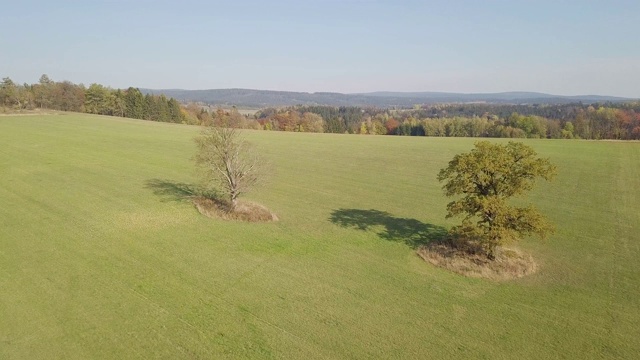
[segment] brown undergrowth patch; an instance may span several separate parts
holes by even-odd
[[[501,281],[519,278],[535,273],[538,267],[531,256],[519,250],[510,248],[500,248],[496,249],[495,259],[491,260],[484,255],[480,254],[471,254],[455,248],[445,243],[433,243],[419,248],[416,253],[426,261],[434,265],[468,277],[483,278]]]
[[[244,201],[240,201],[237,205],[235,209],[232,209],[225,203],[201,196],[193,197],[193,202],[198,211],[205,216],[212,218],[217,218],[225,220],[237,220],[251,222],[265,222],[278,221],[278,217],[274,213],[270,212],[267,208],[259,204]]]

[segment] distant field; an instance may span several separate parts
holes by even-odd
[[[195,182],[191,160],[197,127],[73,114],[61,116],[0,116],[0,359],[270,358],[305,359],[439,358],[538,359],[638,358],[640,346],[640,143],[535,140],[525,142],[558,165],[559,175],[554,183],[540,183],[530,198],[559,228],[547,242],[525,241],[520,246],[534,256],[541,268],[537,275],[506,283],[465,278],[434,267],[417,257],[411,245],[419,231],[435,236],[455,222],[444,219],[446,202],[435,176],[454,154],[471,149],[474,139],[340,135],[273,132],[247,132],[247,136],[273,161],[276,172],[267,185],[247,197],[267,206],[281,217],[278,223],[250,224],[206,219],[171,190],[173,184]]]
[[[248,116],[252,116],[256,114],[260,109],[261,108],[237,108],[236,106],[236,109],[240,114]],[[224,106],[220,107],[225,110],[230,111],[233,107]]]

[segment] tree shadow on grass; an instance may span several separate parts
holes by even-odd
[[[433,242],[440,242],[444,240],[447,234],[447,230],[443,227],[431,224],[425,223],[415,219],[394,217],[390,213],[373,209],[369,210],[355,209],[339,209],[333,211],[329,219],[333,223],[346,228],[353,228],[365,231],[372,229],[374,230],[379,229],[378,236],[385,240],[403,242],[415,249]]]
[[[190,201],[195,197],[204,195],[204,192],[202,188],[195,185],[167,180],[159,179],[150,179],[145,182],[145,188],[151,189],[155,195],[160,196],[163,202],[176,201],[180,202],[185,201]]]
[[[261,222],[278,221],[277,216],[261,205],[254,203],[241,201],[236,207],[231,207],[230,202],[221,196],[221,191],[191,184],[160,179],[150,179],[145,182],[145,188],[152,190],[154,194],[160,197],[162,202],[187,202],[193,204],[201,214],[211,218],[218,218],[226,220],[239,220],[251,222]]]

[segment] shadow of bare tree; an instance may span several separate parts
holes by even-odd
[[[447,232],[445,228],[436,225],[425,223],[415,219],[394,217],[390,213],[373,209],[369,210],[355,209],[339,209],[333,211],[329,219],[333,223],[346,228],[353,228],[365,231],[372,229],[374,230],[379,229],[378,234],[382,239],[393,241],[401,241],[414,248],[434,242],[439,242],[445,239]]]
[[[150,179],[145,182],[145,188],[151,189],[155,195],[157,195],[161,198],[163,202],[174,201],[189,201],[193,199],[193,197],[204,195],[205,191],[200,187],[190,184],[159,179]]]

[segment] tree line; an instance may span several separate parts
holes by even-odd
[[[198,103],[181,104],[177,100],[161,95],[143,94],[139,89],[131,87],[125,90],[109,88],[99,84],[91,84],[88,88],[68,81],[55,82],[43,74],[38,83],[18,85],[6,76],[0,84],[0,107],[12,109],[49,109],[126,117],[157,121],[201,125],[212,125],[278,131],[342,133],[383,135],[457,137],[548,138],[613,139],[626,140],[640,140],[640,101],[634,102],[591,104],[544,104],[522,105],[488,104],[445,104],[416,106],[412,109],[386,109],[351,106],[336,107],[330,106],[296,106],[280,108],[265,108],[250,116],[240,114],[237,109],[225,110]]]
[[[287,107],[279,109],[269,108],[259,111],[255,116],[262,128],[266,130],[319,132],[385,135],[459,137],[540,138],[562,138],[640,140],[640,102],[616,104],[529,106],[495,105],[484,106],[470,105],[450,105],[430,106],[423,109],[402,110],[350,107],[310,106]],[[508,110],[525,109],[525,114],[514,112],[504,115],[505,108]],[[469,113],[481,109],[481,114]]]
[[[75,84],[69,81],[55,82],[46,75],[42,75],[36,84],[16,84],[9,77],[5,77],[0,84],[0,106],[11,110],[24,110],[45,109],[78,112],[125,117],[156,121],[182,123],[185,119],[185,113],[177,100],[160,95],[142,94],[139,89],[131,87],[125,90],[109,88],[99,84],[91,84],[88,88],[81,84]]]

